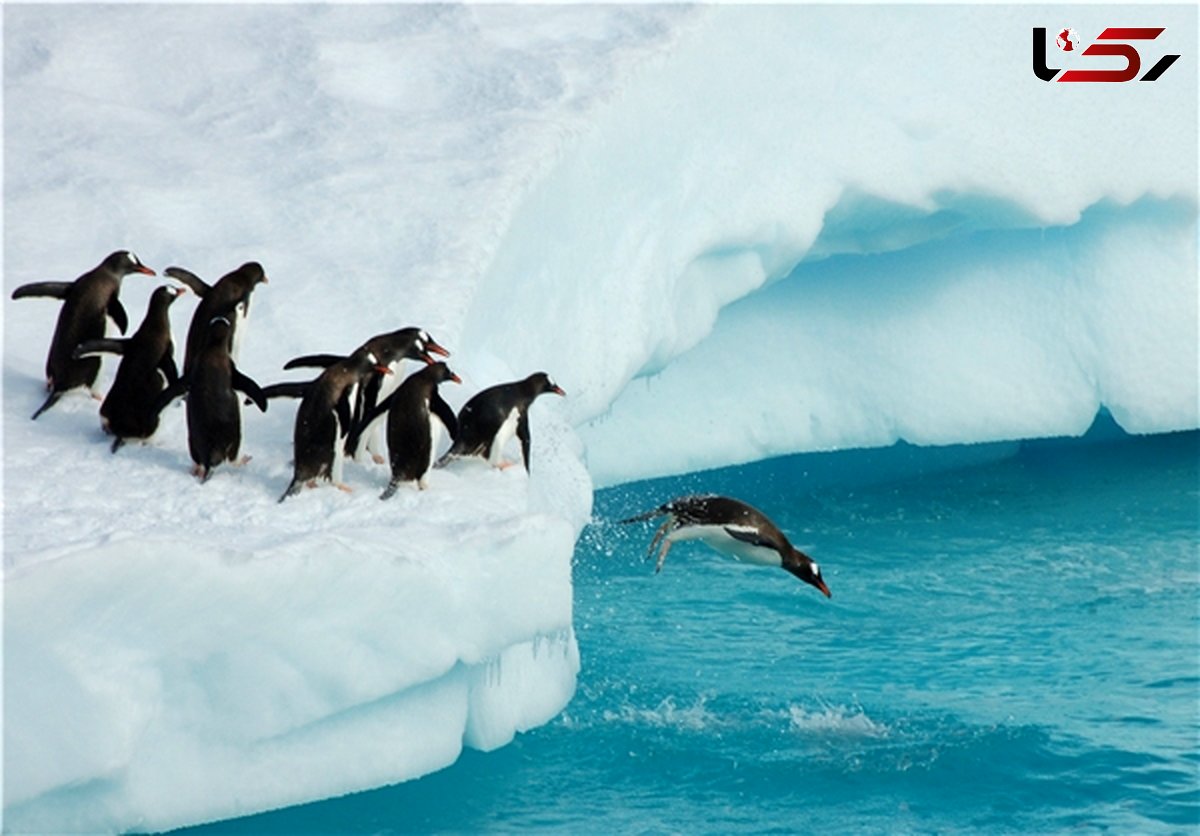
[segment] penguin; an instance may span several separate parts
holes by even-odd
[[[351,404],[351,423],[354,428],[360,428],[366,414],[375,410],[376,405],[395,391],[401,380],[401,368],[405,359],[419,360],[431,365],[434,361],[432,355],[449,357],[450,353],[421,328],[408,327],[372,337],[356,350],[374,353],[383,365],[391,368],[392,374],[386,376],[375,371],[367,377],[364,385],[355,387],[347,393]],[[358,459],[363,452],[370,452],[376,464],[384,464],[381,448],[381,421],[377,419],[353,434],[353,445],[347,437],[346,455]],[[294,358],[284,365],[284,370],[305,367],[327,367],[345,358],[330,354],[317,354]],[[386,412],[377,412],[381,419]]]
[[[685,496],[670,501],[653,510],[619,521],[625,524],[666,517],[655,533],[648,550],[648,557],[661,544],[655,571],[659,572],[673,543],[680,540],[699,539],[714,549],[741,561],[755,564],[780,567],[816,588],[828,598],[832,594],[823,579],[818,564],[805,554],[793,547],[781,530],[762,512],[736,499],[711,494]]]
[[[350,356],[329,366],[315,381],[303,384],[303,396],[296,415],[294,431],[294,472],[292,480],[280,498],[280,502],[297,493],[306,485],[314,488],[318,477],[332,481],[339,489],[349,492],[350,488],[341,481],[343,443],[351,430],[351,413],[347,390],[361,383],[373,370],[383,374],[391,374],[391,370],[382,364],[373,352],[360,350]]]
[[[508,467],[502,458],[504,447],[514,435],[520,439],[523,461],[527,473],[530,465],[530,437],[528,411],[533,401],[541,394],[550,393],[565,397],[565,392],[544,372],[537,372],[522,380],[488,388],[478,393],[467,402],[457,416],[458,435],[453,445],[437,464],[440,468],[452,459],[465,456],[483,456],[495,467]]]
[[[111,447],[113,454],[130,439],[147,439],[157,430],[159,419],[157,400],[165,388],[179,379],[170,332],[169,307],[186,290],[165,285],[156,289],[151,296],[145,318],[133,336],[127,339],[109,339],[89,340],[80,344],[73,353],[75,359],[106,352],[122,355],[113,383],[100,407],[101,423],[105,432],[115,437]]]
[[[230,322],[231,344],[230,357],[237,361],[249,318],[251,293],[259,283],[270,283],[262,265],[252,261],[243,264],[211,285],[188,270],[176,266],[166,267],[164,274],[185,284],[201,299],[194,313],[186,336],[183,369],[185,375],[206,343],[210,324],[214,318],[223,317]]]
[[[141,263],[136,255],[126,250],[119,250],[110,254],[96,267],[71,282],[40,282],[22,285],[13,292],[12,298],[47,297],[63,300],[49,350],[45,369],[49,394],[46,400],[31,416],[34,420],[54,405],[65,392],[80,386],[93,387],[101,366],[101,360],[96,357],[73,358],[77,346],[84,341],[105,338],[106,316],[111,317],[122,335],[128,329],[128,317],[118,297],[123,277],[132,273],[156,275],[155,271]]]
[[[241,413],[236,389],[249,396],[262,412],[267,410],[267,401],[257,383],[239,371],[230,356],[231,321],[224,317],[216,317],[209,323],[204,344],[190,368],[159,397],[157,406],[160,411],[173,399],[187,393],[186,410],[189,449],[194,465],[192,472],[203,483],[207,481],[215,467],[227,461],[247,462],[250,458],[238,459],[241,442]]]
[[[457,423],[453,411],[438,393],[438,384],[448,381],[461,384],[461,379],[443,362],[436,362],[409,376],[394,392],[378,404],[357,430],[362,429],[381,415],[387,413],[387,441],[391,471],[391,480],[380,498],[387,499],[393,496],[402,482],[416,482],[418,489],[423,490],[428,487],[426,476],[434,462],[442,432],[448,433],[452,442],[457,434]]]

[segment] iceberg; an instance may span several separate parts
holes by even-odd
[[[346,465],[352,495],[318,489],[277,505],[290,474],[292,403],[244,414],[246,466],[220,468],[204,487],[189,477],[182,409],[169,409],[152,443],[109,454],[90,397],[76,392],[33,423],[55,303],[6,300],[4,323],[4,829],[15,832],[163,830],[405,781],[452,764],[465,746],[489,751],[557,715],[572,697],[581,664],[572,626],[571,558],[597,486],[789,454],[906,444],[941,445],[1084,433],[1101,411],[1131,433],[1197,428],[1197,80],[1180,66],[1145,84],[1051,84],[1030,70],[1031,29],[1060,24],[1035,7],[317,6],[9,6],[5,7],[5,286],[73,277],[119,246],[158,270],[175,263],[211,279],[247,260],[261,261],[272,281],[257,291],[238,366],[264,384],[286,377],[281,364],[300,353],[345,352],[372,334],[418,324],[447,346],[465,385],[441,390],[455,408],[484,386],[546,369],[569,396],[533,407],[531,473],[465,461],[432,473],[430,488],[378,502],[386,472],[366,462]],[[1195,7],[1147,7],[1161,52],[1197,55]],[[159,280],[130,277],[121,294],[134,319]],[[1080,34],[1112,25],[1110,7],[1071,7]],[[183,335],[192,310],[186,296],[171,309],[174,334]]]

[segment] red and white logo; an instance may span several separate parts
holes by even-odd
[[[1115,69],[1070,69],[1065,71],[1049,67],[1047,61],[1047,28],[1036,26],[1033,30],[1033,72],[1042,81],[1119,83],[1136,80],[1154,82],[1181,56],[1177,55],[1164,55],[1144,74],[1139,77],[1143,58],[1134,43],[1155,40],[1165,31],[1163,27],[1110,27],[1103,30],[1096,38],[1094,43],[1079,51],[1081,42],[1076,31],[1068,26],[1055,31],[1055,45],[1064,53],[1086,57],[1116,57],[1124,60],[1126,66]]]

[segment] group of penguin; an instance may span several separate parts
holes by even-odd
[[[481,456],[497,467],[506,466],[501,453],[514,435],[520,442],[524,467],[529,471],[531,442],[528,410],[542,393],[566,394],[544,371],[480,391],[456,415],[437,391],[441,382],[462,382],[437,356],[450,356],[426,331],[410,327],[372,337],[348,355],[320,354],[294,358],[284,368],[322,368],[316,379],[261,387],[235,365],[253,288],[269,281],[260,263],[249,261],[211,285],[189,271],[169,266],[163,272],[201,297],[187,332],[182,374],[175,365],[168,310],[185,289],[165,285],[153,291],[145,318],[131,338],[105,338],[108,317],[124,335],[129,320],[118,298],[123,277],[135,273],[157,275],[131,252],[120,249],[73,282],[38,282],[17,287],[12,298],[47,297],[63,300],[46,363],[48,398],[32,416],[35,420],[70,389],[95,386],[102,352],[122,356],[111,387],[99,408],[103,427],[113,438],[114,453],[129,439],[147,440],[157,430],[160,412],[174,399],[185,395],[189,450],[197,477],[206,482],[214,467],[237,460],[241,441],[240,392],[265,413],[270,397],[300,398],[295,420],[293,476],[279,502],[324,479],[347,491],[340,472],[344,456],[370,452],[377,463],[383,463],[379,435],[384,416],[391,478],[380,498],[387,499],[406,481],[424,489],[429,470],[455,457]],[[735,498],[696,494],[675,499],[620,522],[633,523],[663,518],[650,544],[649,555],[658,547],[656,571],[660,571],[673,542],[695,539],[742,562],[780,567],[831,598],[818,564],[796,547],[764,513]],[[427,364],[400,382],[396,371],[405,359]],[[452,442],[442,458],[434,460],[443,432]]]
[[[101,425],[113,438],[114,453],[129,440],[147,440],[158,429],[160,412],[177,397],[186,396],[186,419],[193,472],[203,483],[222,462],[237,462],[241,444],[241,394],[265,413],[270,397],[300,398],[295,420],[293,476],[280,502],[323,479],[347,491],[341,472],[344,457],[366,451],[382,464],[379,438],[385,418],[391,478],[381,498],[388,499],[407,481],[424,490],[429,469],[457,457],[483,456],[495,467],[507,466],[501,452],[514,436],[520,440],[524,468],[529,470],[531,441],[528,410],[538,395],[565,393],[544,371],[522,380],[490,387],[474,395],[456,415],[438,392],[438,384],[462,380],[433,354],[446,358],[450,354],[422,329],[410,327],[373,337],[348,355],[318,354],[292,359],[283,368],[321,368],[316,379],[261,387],[235,364],[254,287],[269,280],[259,262],[247,262],[211,285],[183,267],[168,267],[163,272],[185,287],[161,286],[152,293],[144,320],[130,338],[105,338],[109,317],[124,335],[129,320],[118,297],[123,278],[133,273],[157,275],[131,252],[120,249],[72,282],[39,282],[18,286],[11,298],[50,297],[63,301],[46,362],[48,396],[32,417],[36,419],[72,388],[95,386],[103,352],[121,355],[121,362],[100,407]],[[200,298],[186,336],[182,372],[176,367],[169,317],[169,308],[189,288]],[[396,373],[404,359],[422,361],[426,366],[401,382]],[[441,459],[435,459],[443,433],[450,438],[450,447]]]

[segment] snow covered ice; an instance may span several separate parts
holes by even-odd
[[[160,830],[412,779],[453,762],[464,745],[489,750],[554,716],[571,698],[580,661],[571,626],[571,554],[598,485],[809,450],[981,441],[1082,433],[1102,406],[1132,433],[1197,427],[1196,75],[1180,65],[1150,85],[1046,85],[1029,71],[1030,27],[1059,25],[1035,9],[923,7],[165,6],[7,6],[4,10],[6,187],[4,421],[5,827],[14,830]],[[419,324],[449,348],[464,385],[441,388],[454,407],[483,387],[544,368],[569,394],[534,406],[532,474],[462,463],[432,474],[430,489],[379,503],[387,468],[348,464],[352,496],[324,488],[275,504],[289,477],[292,402],[244,413],[246,467],[221,467],[203,488],[189,476],[182,409],[169,410],[154,441],[109,455],[92,400],[76,392],[33,423],[56,302],[6,298],[25,281],[72,279],[121,246],[155,269],[179,264],[211,281],[246,260],[262,261],[272,282],[257,289],[239,366],[262,384],[300,377],[279,368],[297,354],[347,351],[372,334]],[[1156,49],[1195,57],[1196,9],[1155,7]],[[121,299],[136,322],[159,279],[127,278]],[[1111,8],[1071,7],[1071,26],[1083,34],[1110,25]],[[178,347],[195,301],[184,296],[171,310]]]

